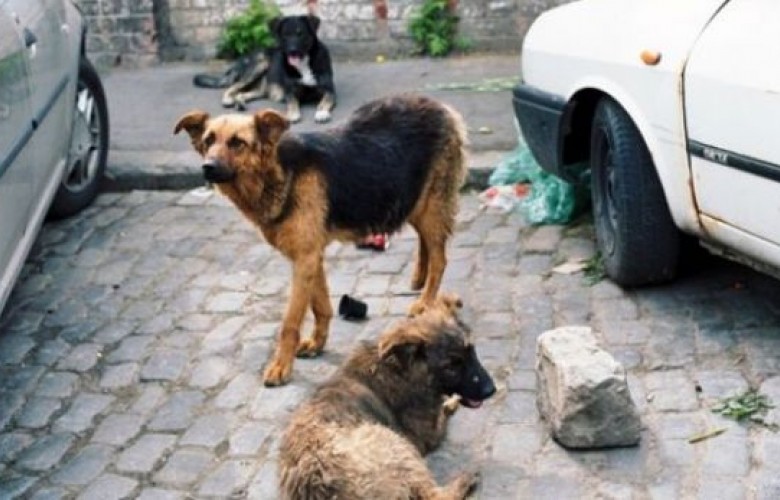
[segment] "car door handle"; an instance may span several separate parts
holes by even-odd
[[[30,29],[25,27],[23,30],[23,36],[26,47],[31,47],[37,43],[37,37]]]

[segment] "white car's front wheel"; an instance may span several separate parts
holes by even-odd
[[[671,280],[676,275],[680,246],[680,234],[675,226],[666,203],[663,190],[650,154],[640,133],[629,116],[617,102],[605,96],[596,106],[591,133],[590,156],[592,179],[591,184],[597,243],[607,273],[612,280],[623,286],[638,286]]]

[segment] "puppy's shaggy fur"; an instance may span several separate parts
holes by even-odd
[[[469,339],[468,329],[454,317],[450,307],[434,307],[417,317],[403,322],[382,335],[378,344],[364,343],[353,352],[333,378],[320,387],[293,415],[280,444],[279,472],[281,497],[291,500],[350,499],[463,499],[476,485],[479,477],[473,472],[462,472],[445,486],[438,486],[422,456],[438,446],[444,438],[448,420],[460,404],[474,408],[496,391],[492,380],[477,358]]]
[[[446,243],[454,228],[458,195],[466,170],[466,132],[461,116],[454,110],[426,96],[403,95],[376,100],[360,107],[346,125],[329,131],[297,134],[288,131],[289,121],[273,110],[262,110],[254,115],[224,115],[213,118],[203,111],[194,111],[181,118],[173,131],[187,130],[195,149],[204,157],[203,169],[206,180],[213,183],[261,230],[267,241],[291,260],[293,268],[292,289],[275,354],[264,374],[265,385],[279,385],[289,381],[294,356],[317,356],[326,344],[332,311],[323,265],[325,247],[333,240],[360,242],[369,234],[395,232],[408,221],[419,234],[419,249],[411,287],[423,291],[409,312],[418,313],[435,300],[446,265]],[[311,307],[316,321],[312,337],[301,340],[299,332],[307,308]]]

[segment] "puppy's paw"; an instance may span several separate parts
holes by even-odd
[[[445,400],[442,405],[442,411],[446,416],[450,416],[454,414],[460,406],[461,395],[454,394]]]
[[[300,358],[313,358],[319,356],[322,352],[322,346],[318,344],[315,340],[311,338],[307,338],[300,341],[298,345],[296,355]]]
[[[322,109],[315,111],[315,116],[314,118],[316,123],[325,123],[331,120],[331,115],[330,111]]]
[[[227,108],[231,108],[235,105],[235,101],[236,100],[231,97],[226,97],[224,98],[223,98],[221,103],[223,107]]]
[[[283,363],[276,359],[274,359],[266,369],[264,373],[263,382],[266,387],[272,387],[284,385],[289,382],[292,370],[292,365]]]

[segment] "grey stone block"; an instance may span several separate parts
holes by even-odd
[[[35,471],[45,471],[54,467],[71,447],[75,440],[74,435],[58,433],[45,435],[37,440],[18,457],[16,462],[17,466],[23,469]]]
[[[154,477],[155,481],[164,484],[169,484],[175,486],[186,486],[196,481],[201,475],[211,464],[214,458],[211,453],[199,450],[187,450],[180,450],[171,455],[165,465]]]
[[[107,446],[101,445],[89,445],[81,450],[71,460],[66,463],[53,474],[50,479],[54,484],[69,485],[84,485],[89,483],[99,476],[109,464],[113,455],[113,449]]]
[[[117,461],[116,466],[119,471],[135,473],[147,473],[152,471],[163,456],[172,449],[176,440],[175,436],[164,434],[147,434],[138,439],[132,446],[121,453]]]
[[[593,448],[636,445],[640,438],[641,423],[629,391],[624,368],[608,353],[599,347],[589,327],[563,327],[542,333],[537,340],[538,405],[542,417],[550,428],[553,437],[564,446],[572,448]]]
[[[55,430],[63,430],[78,433],[82,432],[88,429],[92,424],[93,419],[108,408],[115,399],[113,396],[85,393],[81,393],[76,396],[66,413],[55,421]]]
[[[92,441],[98,443],[103,443],[111,445],[123,446],[138,434],[145,420],[142,416],[135,414],[113,414],[105,418],[98,427],[92,437]]]
[[[139,484],[136,480],[114,474],[108,473],[101,476],[86,488],[77,498],[77,500],[117,500],[131,498],[131,495]]]

